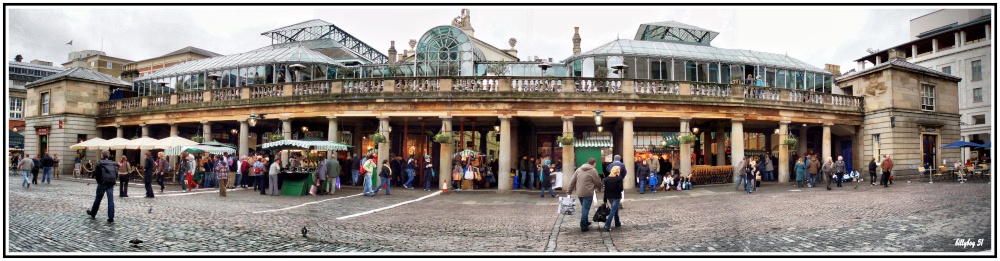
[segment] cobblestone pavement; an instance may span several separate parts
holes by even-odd
[[[130,186],[130,198],[115,197],[115,223],[106,223],[106,202],[93,221],[84,212],[92,203],[96,185],[83,180],[64,179],[21,189],[19,179],[8,178],[9,251],[14,254],[29,252],[496,252],[814,252],[946,252],[991,251],[991,184],[978,183],[900,183],[890,188],[849,185],[833,191],[768,184],[753,194],[739,193],[731,185],[701,186],[693,190],[638,194],[628,190],[620,216],[624,225],[609,232],[599,229],[604,223],[594,223],[589,232],[579,232],[579,205],[575,215],[556,215],[557,200],[549,197],[539,198],[537,192],[437,194],[420,190],[393,189],[390,197],[381,191],[375,198],[360,196],[360,187],[346,187],[329,196],[279,197],[263,196],[252,190],[238,189],[221,198],[211,189],[182,194],[174,184],[152,199],[143,198],[143,188]],[[985,241],[975,248],[955,246],[956,238]],[[133,238],[146,241],[135,248],[127,242]],[[351,217],[377,208],[379,212]],[[309,230],[307,238],[301,235],[302,226]],[[590,211],[592,216],[600,202],[596,202]]]

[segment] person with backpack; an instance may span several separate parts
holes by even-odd
[[[34,162],[26,153],[25,157],[21,159],[18,165],[18,169],[22,171],[24,179],[22,183],[22,187],[30,188],[31,182],[29,182],[29,175],[33,169],[36,169]]]
[[[433,169],[433,165],[431,161],[431,155],[425,155],[425,160],[423,164],[424,165],[423,172],[423,178],[425,189],[425,191],[430,191],[431,183],[433,182],[435,174]]]
[[[119,197],[127,197],[128,180],[129,170],[131,169],[131,165],[127,160],[126,156],[122,155],[118,163],[117,170],[119,182],[120,182],[119,187]],[[100,167],[100,161],[99,163],[99,169]]]
[[[90,210],[85,211],[93,220],[95,218],[103,197],[107,197],[108,205],[108,217],[107,222],[112,223],[114,222],[114,212],[113,189],[115,182],[116,175],[119,170],[117,169],[119,165],[112,161],[108,151],[102,151],[102,160],[99,161],[95,178],[97,184],[95,199]]]

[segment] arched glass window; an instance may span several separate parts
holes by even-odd
[[[228,85],[224,87],[236,87],[238,84],[238,69],[230,69],[232,70],[228,70],[228,74],[227,76],[229,79],[229,85]]]
[[[458,28],[453,26],[438,26],[426,32],[421,38],[417,45],[416,52],[416,62],[422,62],[429,67],[425,70],[428,74],[445,75],[473,75],[473,63],[476,61],[485,61],[485,55],[472,43],[471,38]]]

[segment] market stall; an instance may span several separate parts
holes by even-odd
[[[327,154],[326,153],[332,151],[345,151],[351,146],[338,142],[318,140],[280,140],[262,144],[260,148],[275,151],[289,150],[291,152],[299,152],[303,157],[301,166],[285,168],[279,173],[280,187],[281,194],[287,196],[302,196],[308,193],[310,186],[315,178],[313,174]],[[327,182],[333,181],[329,178]],[[322,187],[327,184],[321,184]]]

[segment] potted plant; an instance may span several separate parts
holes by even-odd
[[[202,143],[204,140],[203,136],[199,135],[194,135],[196,136],[192,136],[191,140],[198,143]]]
[[[787,137],[782,143],[783,145],[787,145],[789,147],[795,147],[795,146],[797,143],[797,139],[793,137]]]
[[[383,135],[379,133],[375,133],[369,136],[369,137],[373,142],[377,144],[386,143],[386,137]]]
[[[282,140],[284,139],[283,135],[278,133],[272,133],[270,136],[270,141],[272,142]]]
[[[446,143],[450,142],[451,138],[451,135],[446,133],[439,133],[433,136],[433,140],[438,143]]]
[[[607,68],[603,67],[598,67],[600,68],[595,69],[595,78],[607,78],[609,73],[609,71]]]
[[[682,144],[693,144],[697,137],[691,134],[684,134],[677,137],[678,142]]]
[[[555,140],[559,143],[563,145],[572,145],[574,141],[575,140],[573,136],[560,136]]]

